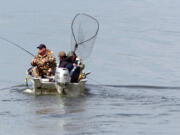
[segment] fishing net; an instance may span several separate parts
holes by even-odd
[[[83,60],[90,56],[91,52],[92,52],[99,29],[99,24],[97,20],[93,17],[87,14],[82,13],[78,13],[74,18],[71,25],[72,34],[71,39],[71,50],[76,52],[77,56],[80,56]]]

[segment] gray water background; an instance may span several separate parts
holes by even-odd
[[[21,0],[6,1],[0,0],[0,35],[9,39],[19,44],[35,54],[37,51],[36,46],[41,43],[45,43],[56,54],[62,50],[68,51],[70,47],[70,37],[71,35],[70,26],[72,19],[77,12],[84,12],[96,17],[100,23],[100,31],[92,55],[86,62],[86,71],[91,71],[92,73],[89,79],[85,96],[73,98],[54,96],[39,96],[37,97],[23,93],[24,87],[25,72],[28,67],[32,57],[4,41],[0,41],[0,92],[0,135],[42,135],[60,135],[75,135],[94,134],[98,135],[102,134],[115,135],[119,134],[126,135],[161,135],[180,135],[180,130],[179,126],[180,120],[180,71],[180,59],[179,51],[180,47],[180,1],[176,0],[88,0],[64,1],[66,0],[33,0],[29,1]]]

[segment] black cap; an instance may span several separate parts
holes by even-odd
[[[46,48],[46,45],[44,44],[40,44],[37,48],[39,49]]]

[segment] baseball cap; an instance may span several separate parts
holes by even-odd
[[[44,44],[40,44],[37,48],[39,49],[46,48],[46,45]]]

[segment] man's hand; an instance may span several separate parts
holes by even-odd
[[[42,59],[42,64],[45,64],[47,62],[46,59]]]
[[[35,58],[34,60],[33,58],[32,63],[37,64],[37,60]]]
[[[73,66],[76,67],[78,65],[74,63],[73,62]]]

